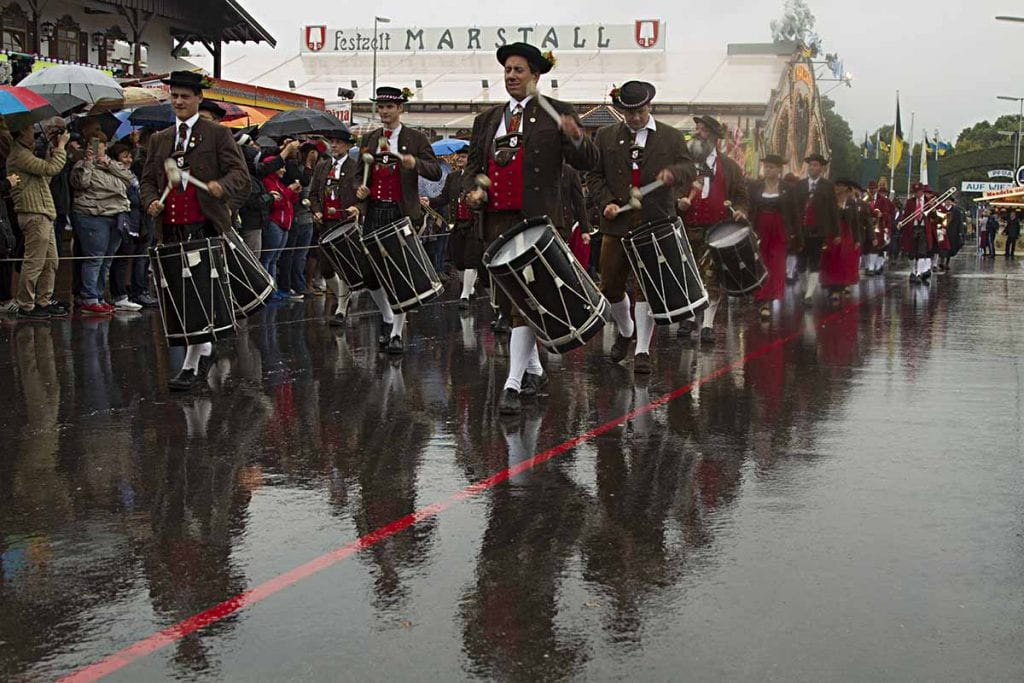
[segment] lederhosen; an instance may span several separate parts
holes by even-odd
[[[350,159],[344,159],[341,164],[334,162],[326,178],[321,199],[322,213],[322,221],[320,229],[320,237],[324,236],[348,218],[343,200],[340,186],[346,179],[347,170],[343,170],[347,165],[351,167]],[[321,276],[327,279],[332,278],[336,273],[331,261],[325,252],[322,246],[320,252],[319,265]]]
[[[803,272],[819,273],[821,268],[821,260],[825,237],[824,233],[819,223],[814,206],[815,193],[817,189],[817,183],[815,189],[809,192],[803,213],[801,227],[803,239],[803,246],[798,258],[798,271]]]
[[[601,280],[600,289],[612,304],[623,300],[629,280],[633,272],[624,249],[621,236],[602,233],[601,238],[602,245],[599,262],[599,269]],[[636,134],[633,132],[633,142],[629,149],[631,172],[631,187],[639,189],[641,182],[641,167],[643,162],[644,148],[636,144]],[[629,229],[635,228],[642,222],[643,212],[634,210],[628,214]],[[634,287],[634,294],[637,301],[645,301],[641,287]]]

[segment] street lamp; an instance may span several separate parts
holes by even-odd
[[[391,19],[386,17],[374,16],[374,34],[372,44],[373,55],[372,76],[372,97],[376,97],[377,83],[377,53],[379,40],[378,39],[378,23],[390,23]]]
[[[1018,102],[1020,106],[1018,120],[1018,129],[1014,157],[1014,166],[1013,170],[1015,174],[1020,165],[1021,138],[1022,128],[1024,124],[1024,97],[997,96],[997,100],[1012,101]]]

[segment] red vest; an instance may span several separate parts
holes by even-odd
[[[632,186],[639,188],[641,184],[641,170],[638,168],[634,168],[632,171]]]
[[[488,211],[504,211],[521,210],[523,206],[524,172],[524,160],[526,156],[525,146],[521,146],[512,161],[507,166],[499,166],[491,155],[488,165],[488,176],[491,181],[491,187],[489,193]]]
[[[345,207],[337,189],[337,183],[341,180],[337,176],[338,168],[335,166],[330,170],[323,195],[322,205],[325,218],[330,219],[335,219],[340,217],[344,212]]]
[[[716,166],[715,174],[711,181],[709,194],[708,198],[702,198],[698,195],[692,202],[690,207],[685,216],[686,225],[697,226],[711,226],[729,217],[729,210],[724,206],[727,199],[724,175],[719,162]]]
[[[372,166],[370,189],[371,198],[378,201],[389,201],[397,203],[401,203],[403,195],[401,183],[400,167],[398,163],[391,163],[387,164],[376,163]],[[397,158],[392,155],[396,162]]]
[[[206,222],[206,218],[203,214],[199,202],[196,187],[189,183],[183,192],[178,184],[174,184],[168,195],[163,216],[163,222],[172,225],[186,225]]]
[[[460,197],[457,202],[456,211],[456,221],[468,221],[472,219],[472,214],[470,208],[465,204],[464,197]]]
[[[817,223],[816,216],[813,204],[813,195],[808,198],[805,208],[803,223],[804,227],[817,227]]]

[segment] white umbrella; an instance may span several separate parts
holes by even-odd
[[[124,101],[124,91],[114,79],[101,71],[89,67],[72,65],[58,65],[33,72],[18,84],[40,94],[55,93],[64,93],[76,96],[92,104],[102,101]]]

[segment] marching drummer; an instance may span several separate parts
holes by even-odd
[[[435,198],[420,197],[421,204],[437,210],[447,209],[449,224],[453,225],[450,243],[453,263],[457,269],[462,271],[462,288],[459,301],[459,309],[468,309],[478,275],[478,267],[483,248],[477,229],[477,222],[474,218],[474,213],[465,202],[466,188],[466,175],[465,171],[469,157],[469,150],[467,145],[454,153],[452,171],[447,175],[444,186],[440,194]]]
[[[331,135],[329,141],[332,157],[320,160],[314,169],[309,192],[310,206],[315,222],[320,224],[320,235],[324,235],[344,221],[359,216],[356,193],[361,181],[361,161],[349,153],[356,142],[350,132],[346,130]],[[318,265],[327,285],[336,298],[335,313],[328,319],[331,326],[344,326],[351,294],[349,286],[336,271],[322,247]]]
[[[185,71],[176,71],[161,81],[170,86],[171,105],[176,118],[175,124],[151,137],[140,183],[140,197],[150,216],[158,217],[163,244],[220,235],[230,229],[232,212],[243,203],[250,190],[250,177],[243,157],[229,129],[199,116],[198,111],[203,98],[203,88],[211,87],[201,74]],[[211,342],[187,346],[184,363],[180,371],[168,384],[172,391],[188,391],[204,379],[214,360],[214,350]],[[161,196],[168,184],[164,163],[171,157],[182,172],[182,181],[171,186],[164,200]],[[206,184],[207,190],[201,190],[187,180],[191,177]],[[176,313],[164,310],[165,317]]]
[[[367,136],[364,147],[373,157],[368,186],[361,183],[356,191],[356,197],[365,204],[363,234],[368,235],[404,218],[409,218],[414,224],[422,220],[422,208],[419,200],[418,177],[436,181],[441,178],[441,168],[427,137],[421,131],[401,125],[401,119],[405,104],[411,95],[410,90],[384,86],[378,88],[375,94],[376,112],[384,125]],[[402,335],[406,314],[392,312],[385,290],[372,271],[365,274],[368,288],[381,313],[383,323],[380,341],[390,355],[404,354]]]
[[[648,374],[652,371],[649,350],[654,328],[649,306],[641,289],[636,286],[635,323],[630,310],[630,301],[625,289],[631,270],[622,241],[625,234],[643,223],[675,215],[675,189],[690,186],[696,175],[683,134],[675,128],[656,122],[651,113],[655,87],[648,82],[630,81],[611,91],[612,104],[623,114],[624,121],[600,128],[594,139],[602,161],[588,179],[589,188],[602,208],[600,265],[601,289],[611,305],[611,313],[617,327],[617,337],[610,351],[611,362],[619,363],[626,358],[635,331],[636,341],[634,363],[634,374]],[[641,199],[641,209],[623,212],[633,193],[656,180],[665,183]]]
[[[471,208],[484,208],[484,241],[487,245],[506,230],[528,217],[546,216],[562,224],[561,176],[563,163],[567,162],[578,170],[590,170],[598,164],[598,150],[582,130],[573,106],[547,97],[541,102],[536,90],[539,77],[554,68],[554,56],[526,43],[511,43],[497,49],[497,58],[504,68],[504,81],[509,100],[486,110],[475,117],[467,172],[467,202]],[[501,414],[518,414],[521,409],[521,396],[533,396],[547,380],[540,362],[535,333],[503,292],[495,292],[501,316],[511,320],[510,365],[499,406]],[[484,175],[491,186],[487,191],[477,185],[477,175]],[[566,242],[568,226],[556,225]]]
[[[709,306],[703,313],[700,335],[700,342],[710,345],[715,343],[713,327],[715,316],[722,297],[717,273],[707,253],[706,235],[709,228],[729,218],[742,222],[746,220],[748,209],[748,188],[741,169],[735,161],[719,151],[719,142],[724,136],[723,125],[712,116],[695,116],[696,132],[690,143],[690,152],[698,166],[700,178],[694,182],[689,194],[680,198],[678,204],[695,257],[703,264],[702,275],[709,297]],[[679,326],[678,337],[689,338],[693,328],[692,321],[685,321]]]

